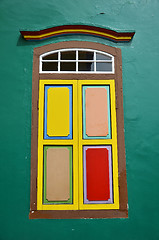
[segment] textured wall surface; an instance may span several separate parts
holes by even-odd
[[[159,0],[80,0],[44,0],[34,0],[20,1],[0,0],[0,7],[0,106],[1,110],[0,119],[0,187],[1,191],[0,204],[0,240],[55,239],[111,239],[134,240],[138,239],[155,240],[159,239],[158,219],[159,209],[158,205],[159,197],[158,185],[159,179],[159,93],[159,76],[158,72],[159,52]],[[31,103],[32,71],[33,48],[42,45],[64,40],[81,40],[98,42],[117,47],[122,48],[123,73],[124,109],[126,154],[129,210],[129,219],[123,219],[51,220],[29,220],[30,184]],[[27,42],[20,38],[19,30],[38,30],[63,24],[85,24],[106,27],[116,30],[135,30],[136,34],[132,42],[128,44],[117,44],[100,38],[87,36],[75,36],[59,37],[39,42]]]

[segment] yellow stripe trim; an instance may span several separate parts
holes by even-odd
[[[122,39],[131,40],[132,37],[117,37],[110,34],[105,33],[97,31],[87,30],[83,29],[79,30],[81,29],[75,29],[71,30],[71,29],[69,30],[62,30],[56,31],[49,33],[42,34],[37,36],[34,36],[24,35],[24,38],[36,38],[49,37],[51,35],[55,35],[59,33],[63,33],[72,32],[72,33],[77,32],[82,32],[89,33],[100,34],[106,37],[111,37],[117,40],[120,39],[118,40]]]

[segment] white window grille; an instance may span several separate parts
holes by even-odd
[[[40,56],[40,73],[101,73],[114,74],[114,56],[104,52],[90,49],[81,49],[83,48],[76,49],[72,48],[70,49],[62,49],[45,53]]]

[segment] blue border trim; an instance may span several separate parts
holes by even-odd
[[[72,86],[68,85],[45,85],[45,91],[44,89],[45,94],[44,99],[44,139],[72,139]],[[69,105],[70,121],[70,126],[69,124],[70,129],[70,133],[66,138],[66,136],[64,137],[60,137],[62,136],[58,137],[57,136],[55,137],[51,137],[47,135],[47,92],[49,88],[60,88],[62,87],[67,87],[69,90]]]

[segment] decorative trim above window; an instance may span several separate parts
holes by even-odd
[[[55,37],[63,35],[78,35],[76,34],[84,35],[88,35],[97,37],[101,37],[108,40],[116,42],[130,42],[132,39],[135,33],[136,32],[119,32],[109,29],[99,27],[84,25],[64,25],[62,26],[58,26],[38,31],[20,31],[21,34],[25,40],[33,41],[42,40],[52,37]]]
[[[113,74],[114,72],[114,58],[111,54],[105,53],[104,52],[90,49],[75,48],[71,48],[69,49],[62,49],[45,53],[40,56],[40,73],[99,73],[97,74],[102,73]]]

